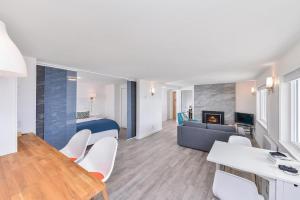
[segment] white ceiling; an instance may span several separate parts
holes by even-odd
[[[131,78],[139,78],[166,82],[179,85],[201,83],[230,82],[251,79],[265,68],[264,63],[272,62],[280,55],[286,51],[299,39],[300,27],[300,0],[294,0],[192,0],[32,0],[0,0],[0,19],[6,23],[10,35],[25,55],[36,57],[41,61],[74,67],[105,74]]]

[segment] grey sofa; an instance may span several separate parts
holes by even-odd
[[[240,135],[236,132],[236,128],[233,126],[222,125],[208,124],[190,121],[187,121],[182,124],[184,125],[177,126],[177,141],[178,145],[204,151],[209,152],[212,146],[216,140],[221,141],[227,142],[230,136],[233,135]]]

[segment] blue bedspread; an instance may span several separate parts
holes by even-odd
[[[95,120],[84,122],[77,123],[77,132],[84,129],[88,129],[91,130],[92,133],[96,133],[109,130],[116,129],[117,129],[119,133],[120,129],[120,128],[118,124],[114,120],[108,119],[98,119],[100,120]]]

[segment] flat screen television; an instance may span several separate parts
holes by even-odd
[[[235,122],[238,123],[250,125],[254,125],[254,114],[243,113],[235,112]]]

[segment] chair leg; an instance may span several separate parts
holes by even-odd
[[[224,165],[216,164],[216,170],[226,171],[225,170],[225,166]]]
[[[221,170],[221,165],[220,164],[216,164],[216,170]]]
[[[97,194],[96,196],[91,198],[90,200],[109,200],[108,191],[107,193],[106,185],[103,190],[102,189],[101,193]],[[101,196],[102,194],[102,198]]]
[[[109,200],[108,192],[107,191],[106,186],[102,192],[102,195],[104,200]]]

